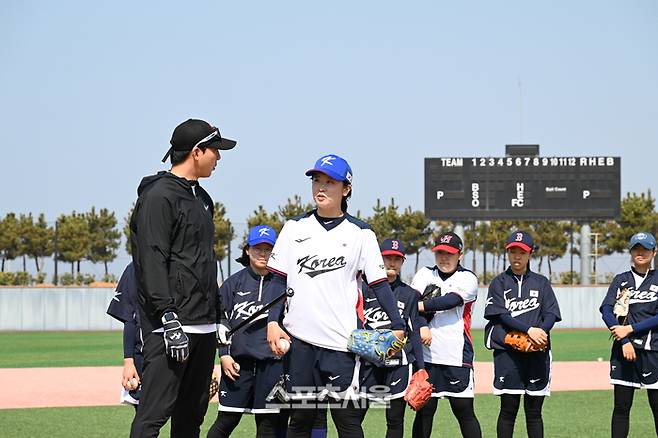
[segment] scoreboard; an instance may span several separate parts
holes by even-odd
[[[459,220],[464,221],[505,219],[532,220],[540,219],[585,220],[620,219],[620,157],[560,157],[518,156],[513,157],[485,157],[467,158],[459,157],[437,158],[425,158],[425,215],[432,220]]]

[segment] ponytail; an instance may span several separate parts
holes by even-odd
[[[351,197],[353,189],[350,183],[344,182],[344,186],[348,186],[350,187],[350,191],[347,195],[342,197],[341,204],[341,210],[343,213],[347,213],[348,205],[347,200]]]
[[[245,267],[248,267],[250,264],[250,260],[249,256],[247,252],[249,245],[247,244],[243,247],[242,251],[242,255],[238,258],[234,260],[241,264]]]

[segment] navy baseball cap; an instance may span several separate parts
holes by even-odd
[[[651,233],[645,232],[638,232],[631,237],[628,248],[631,249],[638,244],[649,250],[652,250],[656,248],[656,242],[655,238]]]
[[[405,258],[405,254],[406,250],[402,242],[396,239],[385,239],[380,246],[381,253],[383,256],[388,255],[397,255]]]
[[[219,129],[202,120],[196,119],[190,119],[180,124],[174,130],[170,142],[171,146],[161,161],[165,162],[169,156],[174,151],[190,151],[196,146],[201,146],[215,148],[221,150],[229,150],[236,146],[237,141],[221,137]]]
[[[516,231],[511,233],[507,240],[506,244],[505,249],[508,249],[512,247],[519,247],[525,251],[529,253],[534,250],[534,242],[530,234],[524,231]]]
[[[353,175],[351,168],[345,159],[334,154],[329,154],[323,156],[317,160],[313,168],[306,171],[305,175],[310,176],[317,171],[325,174],[335,180],[340,181],[345,181],[351,184]]]
[[[432,249],[433,252],[439,251],[443,251],[451,254],[455,254],[460,253],[463,249],[463,243],[461,239],[458,235],[453,232],[447,232],[442,234],[436,239],[435,245]]]
[[[276,231],[271,227],[267,225],[256,225],[250,229],[248,239],[248,246],[254,246],[261,243],[267,243],[274,246],[277,236]]]

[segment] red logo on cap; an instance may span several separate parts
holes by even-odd
[[[452,235],[446,235],[442,237],[441,236],[440,242],[443,243],[450,243],[451,239],[452,239]]]

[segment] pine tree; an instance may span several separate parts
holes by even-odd
[[[97,214],[94,206],[86,215],[86,217],[89,228],[89,234],[91,239],[89,252],[85,257],[93,263],[98,263],[103,262],[106,277],[108,274],[108,263],[115,259],[117,255],[117,250],[120,245],[121,232],[117,228],[117,220],[114,212],[110,212],[107,208],[102,208]]]
[[[226,216],[226,209],[224,205],[218,202],[215,202],[214,207],[214,214],[213,219],[215,231],[214,240],[214,248],[216,260],[219,262],[219,265],[221,280],[224,281],[224,273],[222,265],[222,261],[228,256],[228,249],[231,242],[235,237],[235,233],[230,220]]]
[[[284,222],[292,218],[303,214],[314,209],[314,205],[310,203],[303,204],[300,195],[294,195],[292,199],[290,198],[287,199],[287,203],[283,205],[278,207],[278,215]]]
[[[122,229],[123,234],[125,238],[125,248],[126,252],[130,255],[132,254],[132,250],[130,238],[130,223],[132,215],[135,205],[134,201],[124,219],[124,225]]]
[[[365,219],[375,234],[379,242],[380,242],[388,238],[399,238],[399,236],[402,232],[404,227],[403,220],[398,212],[399,207],[395,204],[395,200],[391,198],[390,204],[386,206],[382,206],[380,199],[377,199],[377,203],[373,208],[373,215]]]
[[[60,215],[58,219],[58,259],[71,264],[71,275],[75,275],[74,266],[77,262],[77,273],[80,273],[80,261],[89,254],[91,247],[91,237],[89,227],[85,214],[79,214],[74,211],[69,215]]]
[[[427,248],[428,242],[432,234],[430,226],[431,221],[426,218],[423,212],[419,211],[413,211],[409,205],[400,216],[402,226],[401,231],[396,237],[406,245],[406,250],[407,254],[415,254],[416,258],[414,272],[418,272],[419,257],[420,253],[423,249]]]
[[[569,222],[547,221],[540,221],[535,223],[532,230],[535,243],[538,247],[534,256],[540,258],[538,271],[541,271],[542,264],[544,257],[546,257],[548,266],[549,278],[552,278],[552,267],[550,263],[562,257],[567,253],[569,241]]]
[[[15,259],[20,251],[21,242],[20,235],[20,225],[19,220],[14,212],[9,212],[0,222],[0,255],[2,259],[1,270],[3,273],[5,269],[5,261]]]
[[[42,267],[40,263],[40,259],[51,256],[54,250],[54,229],[47,224],[44,213],[40,213],[36,222],[32,223],[29,232],[25,236],[25,252],[27,256],[31,257],[34,261],[37,272],[41,272]],[[30,212],[30,220],[32,216]]]

